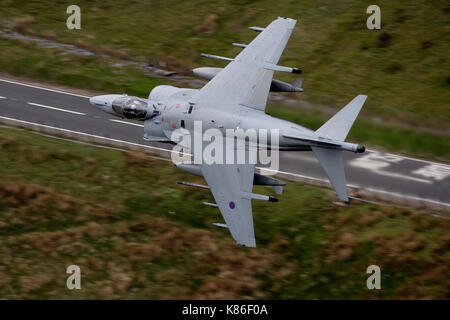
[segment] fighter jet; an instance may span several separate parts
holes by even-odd
[[[174,131],[182,129],[194,135],[196,121],[202,123],[201,133],[211,129],[221,132],[231,129],[275,130],[279,132],[278,150],[293,151],[313,151],[328,177],[340,200],[348,203],[343,157],[343,151],[362,153],[366,147],[344,141],[367,97],[363,95],[358,95],[342,109],[318,129],[314,131],[291,122],[273,117],[265,113],[268,96],[273,83],[274,72],[300,73],[299,69],[277,65],[280,57],[296,24],[296,20],[278,17],[265,28],[250,27],[259,33],[256,38],[247,45],[240,45],[243,49],[234,59],[226,58],[227,66],[208,75],[211,79],[203,88],[197,90],[164,85],[158,86],[151,90],[148,99],[124,95],[106,95],[91,97],[90,103],[106,112],[124,118],[144,121],[144,139],[148,141],[174,143]],[[207,186],[188,182],[180,182],[189,186],[210,189],[216,203],[204,203],[219,208],[225,222],[216,225],[227,228],[238,245],[256,247],[252,211],[252,199],[277,202],[277,198],[253,193],[253,185],[268,185],[273,187],[276,193],[280,194],[285,183],[272,177],[256,173],[254,163],[178,163],[177,165],[182,170],[205,178]],[[284,89],[289,90],[289,84],[284,83]],[[207,148],[202,142],[197,148]],[[257,148],[261,147],[261,141],[257,141]]]

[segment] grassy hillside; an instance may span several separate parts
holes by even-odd
[[[223,220],[216,209],[203,206],[200,201],[212,201],[209,191],[178,186],[178,180],[203,181],[179,171],[169,162],[151,159],[140,153],[127,153],[64,141],[14,129],[0,128],[0,299],[37,298],[79,299],[86,298],[157,299],[207,298],[225,299],[244,298],[302,299],[335,298],[369,299],[382,298],[450,298],[450,282],[449,278],[450,254],[449,221],[431,216],[429,211],[360,204],[345,207],[332,204],[335,197],[333,191],[291,182],[277,204],[254,201],[254,218],[258,249],[236,247],[227,230],[214,228],[211,223]],[[378,264],[382,269],[381,290],[370,291],[366,288],[367,266]],[[80,291],[66,289],[66,267],[73,264],[80,266],[82,277]],[[259,187],[256,192],[268,193],[270,189]]]
[[[88,48],[98,52],[114,53],[118,56],[143,61],[164,61],[168,66],[185,72],[194,66],[224,64],[199,58],[201,52],[233,56],[241,50],[231,46],[231,42],[248,42],[256,35],[245,27],[253,25],[264,26],[279,15],[299,19],[281,63],[301,67],[304,71],[304,93],[300,97],[316,105],[323,105],[335,108],[341,107],[357,94],[364,93],[370,95],[363,114],[399,126],[430,128],[448,133],[450,117],[450,80],[449,67],[450,43],[449,6],[448,1],[436,1],[416,0],[404,2],[383,0],[376,2],[381,7],[382,29],[377,31],[366,30],[365,23],[367,18],[366,9],[374,1],[278,1],[275,6],[272,0],[250,0],[216,1],[194,0],[186,1],[164,0],[151,1],[129,0],[118,3],[113,0],[93,1],[83,0],[77,2],[82,12],[82,30],[69,31],[65,26],[67,2],[46,0],[24,1],[7,0],[3,2],[0,17],[4,28],[15,28],[26,33],[35,34]],[[278,75],[284,80],[294,80],[290,75]]]

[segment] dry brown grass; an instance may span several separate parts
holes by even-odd
[[[132,151],[134,152],[130,152],[126,153],[126,157],[125,161],[128,167],[133,168],[137,167],[149,161],[150,161],[150,159],[145,153],[138,151]]]
[[[202,24],[196,27],[195,30],[200,33],[209,34],[213,34],[217,31],[219,26],[218,21],[218,16],[215,14],[208,14],[210,15],[206,16]]]
[[[21,277],[19,281],[20,283],[21,290],[25,293],[29,293],[40,288],[45,285],[51,282],[53,278],[49,275],[44,273],[42,274],[34,274],[29,276]]]
[[[128,224],[118,223],[112,228],[106,228],[99,224],[91,221],[81,226],[53,232],[34,232],[15,237],[10,237],[8,243],[11,249],[49,255],[56,258],[62,254],[76,255],[82,252],[82,257],[76,259],[86,274],[93,276],[106,268],[106,277],[95,283],[95,292],[99,297],[112,299],[122,297],[127,294],[134,283],[153,286],[144,271],[136,271],[136,266],[150,263],[156,259],[165,259],[169,257],[186,257],[187,265],[185,270],[164,270],[156,274],[156,280],[170,289],[161,295],[173,298],[220,299],[235,299],[244,297],[263,298],[262,284],[258,276],[270,274],[273,267],[282,264],[283,268],[276,274],[280,287],[295,270],[291,264],[283,262],[283,258],[263,249],[260,251],[240,250],[229,238],[219,243],[211,231],[196,229],[185,229],[175,225],[164,218],[156,218]],[[38,281],[34,281],[34,276],[25,276],[20,279],[20,287],[23,293],[27,295],[55,280],[55,276],[50,276],[38,273]],[[204,276],[205,280],[195,294],[185,285],[186,279],[190,273]],[[114,243],[114,249],[101,258],[93,244],[100,240]],[[286,239],[280,239],[273,245],[278,248],[286,247]],[[135,236],[141,237],[141,242],[127,239]],[[92,243],[86,238],[99,239]],[[25,270],[29,269],[26,263],[23,263]],[[18,263],[13,260],[11,264]]]
[[[181,60],[173,56],[167,55],[169,56],[163,56],[159,59],[165,65],[165,69],[173,71],[175,71],[180,74],[185,75],[192,75],[192,70],[195,66],[190,62]]]
[[[0,146],[3,148],[7,149],[11,149],[17,146],[17,142],[18,143],[16,139],[8,137],[6,137],[0,140]]]
[[[106,46],[101,46],[88,40],[83,39],[79,39],[75,41],[76,46],[96,54],[109,56],[117,58],[123,60],[127,60],[131,59],[132,55],[132,51],[128,49],[113,48]],[[96,38],[91,35],[87,37],[91,38],[92,41]]]
[[[132,51],[129,49],[123,49],[113,48],[102,46],[100,49],[101,53],[111,57],[114,57],[123,60],[128,60],[132,58]]]
[[[358,243],[355,235],[349,232],[344,232],[339,235],[338,239],[331,244],[329,248],[329,254],[327,262],[340,261],[344,260],[349,258],[353,253],[354,248],[356,247]]]
[[[0,248],[0,298],[33,298],[45,296],[72,298],[65,290],[65,270],[68,264],[78,264],[82,270],[83,298],[121,299],[125,298],[220,299],[259,299],[283,297],[286,290],[291,290],[289,297],[293,296],[292,282],[298,281],[299,295],[307,291],[308,286],[333,287],[338,294],[358,285],[354,280],[332,283],[329,276],[336,264],[349,267],[348,273],[364,271],[368,264],[377,264],[393,276],[412,275],[393,288],[395,298],[441,298],[450,296],[447,274],[449,264],[450,236],[445,235],[431,242],[428,236],[449,227],[447,222],[405,209],[397,212],[382,207],[350,211],[340,207],[328,215],[321,215],[315,218],[305,217],[301,226],[289,226],[284,230],[291,235],[275,234],[268,244],[252,249],[236,247],[232,238],[218,230],[197,228],[165,216],[142,214],[124,218],[115,215],[121,212],[114,206],[86,201],[77,196],[69,196],[55,189],[17,180],[0,180],[0,201],[5,209],[0,218],[0,234],[2,241]],[[320,237],[306,261],[298,257],[299,249],[292,246],[303,236],[300,254],[307,251],[311,240],[306,234],[311,227],[330,236]],[[126,166],[140,168],[149,160],[144,153],[135,152],[124,155]],[[378,223],[387,222],[400,226],[401,234],[378,228]],[[86,166],[80,169],[81,175],[89,166],[96,167],[99,161],[85,156],[80,162]],[[367,248],[370,261],[361,253],[361,248]],[[377,231],[370,231],[374,225]]]
[[[14,29],[18,32],[24,34],[34,34],[34,29],[33,31],[32,26],[34,22],[34,18],[31,16],[27,16],[25,17],[19,18],[15,20],[14,25]]]

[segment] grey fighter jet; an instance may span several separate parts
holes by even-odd
[[[340,200],[348,203],[343,157],[343,151],[362,153],[366,149],[362,146],[344,141],[366,98],[366,95],[358,95],[347,105],[316,131],[311,130],[291,122],[269,116],[265,111],[269,92],[274,85],[273,76],[275,72],[301,73],[299,69],[277,65],[297,20],[286,18],[277,18],[265,28],[250,27],[260,33],[249,45],[238,45],[244,48],[234,59],[226,58],[221,59],[229,62],[225,68],[217,70],[202,69],[211,80],[201,89],[189,89],[163,85],[155,87],[146,99],[124,95],[106,95],[91,97],[90,103],[106,112],[124,118],[144,121],[144,139],[149,141],[174,143],[173,132],[181,128],[190,133],[194,133],[195,121],[202,123],[202,132],[214,128],[222,132],[228,129],[240,128],[244,130],[252,129],[256,131],[277,129],[279,133],[279,141],[278,150],[297,151],[313,151],[327,175]],[[256,247],[253,223],[251,199],[277,201],[275,197],[256,194],[252,192],[254,184],[273,186],[275,192],[280,194],[285,183],[275,178],[255,173],[255,163],[181,163],[176,166],[192,174],[203,176],[208,185],[181,182],[187,185],[210,189],[216,203],[204,203],[219,208],[226,223],[216,225],[228,228],[237,244],[250,247]],[[275,81],[276,91],[299,91],[299,85],[280,84]],[[204,149],[205,145],[201,143],[200,148]]]

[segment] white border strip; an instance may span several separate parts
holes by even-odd
[[[118,123],[126,124],[140,127],[144,127],[145,126],[137,123],[133,123],[125,121],[113,119],[109,119],[109,121],[115,122]]]
[[[136,143],[121,140],[100,136],[71,130],[67,129],[59,128],[51,126],[16,119],[7,117],[0,116],[0,119],[4,119],[7,120],[21,123],[31,125],[42,127],[50,129],[69,133],[76,134],[89,137],[101,139],[114,142],[131,145],[134,146],[144,147],[149,149],[153,149],[167,152],[172,153],[173,151],[162,148],[151,146],[144,145]]]
[[[52,92],[61,93],[63,94],[75,96],[83,98],[91,98],[88,96],[86,96],[69,92],[53,89],[37,86],[19,82],[13,81],[12,80],[0,79],[0,81],[15,84],[25,86],[38,89],[44,90]]]

